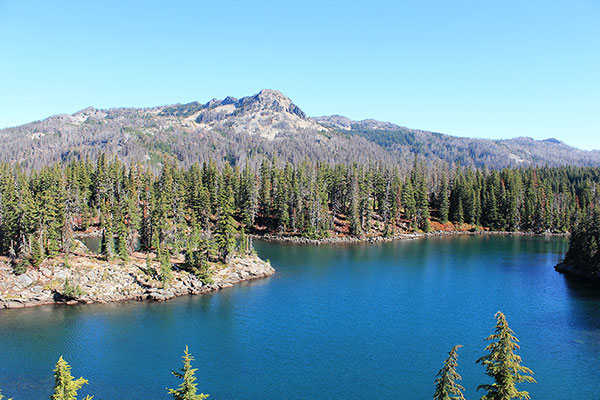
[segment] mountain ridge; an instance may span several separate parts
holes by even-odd
[[[276,90],[265,89],[256,94],[238,99],[230,96],[221,100],[213,99],[205,103],[195,102],[141,108],[125,107],[102,109],[87,107],[72,114],[60,114],[12,128],[0,129],[0,161],[21,163],[25,168],[38,168],[54,162],[85,157],[93,157],[101,152],[114,153],[128,162],[142,162],[159,163],[164,154],[174,156],[184,164],[215,159],[234,164],[247,162],[256,163],[266,157],[276,157],[282,161],[299,162],[306,160],[336,162],[392,162],[407,166],[415,154],[423,157],[430,163],[442,163],[494,168],[545,165],[600,166],[600,151],[587,151],[574,148],[555,138],[540,140],[524,137],[508,139],[489,139],[467,138],[405,127],[389,122],[366,119],[358,121],[339,115],[310,117],[288,97]]]

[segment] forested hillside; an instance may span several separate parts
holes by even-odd
[[[60,162],[98,157],[99,153],[114,154],[127,164],[140,162],[158,172],[164,155],[175,157],[184,166],[188,167],[195,163],[214,160],[219,164],[259,166],[264,160],[275,158],[297,165],[306,160],[334,163],[359,163],[380,162],[398,165],[406,170],[410,169],[414,155],[422,156],[429,165],[439,167],[446,164],[494,168],[546,165],[600,166],[600,151],[580,151],[554,139],[538,141],[528,138],[505,140],[490,140],[463,138],[401,127],[390,123],[371,120],[354,121],[338,116],[310,118],[288,98],[278,91],[264,90],[257,94],[239,99],[228,97],[222,100],[214,99],[206,103],[195,102],[148,108],[120,108],[101,110],[90,107],[70,115],[59,115],[17,127],[0,130],[0,161],[17,163],[27,171]]]
[[[11,256],[16,270],[21,271],[31,265],[36,266],[46,257],[70,250],[76,232],[99,232],[103,238],[102,251],[107,258],[118,257],[127,259],[139,239],[143,251],[156,251],[161,258],[184,252],[190,264],[196,268],[206,260],[217,258],[226,260],[236,246],[236,235],[242,235],[239,246],[246,247],[245,234],[251,232],[259,234],[271,233],[312,238],[335,236],[389,236],[399,233],[436,230],[479,229],[538,232],[568,232],[597,200],[600,169],[572,167],[482,170],[465,167],[443,170],[430,170],[416,157],[410,170],[379,164],[337,164],[304,162],[297,165],[270,160],[257,167],[249,165],[232,167],[227,163],[220,167],[214,161],[183,167],[176,161],[165,157],[158,175],[140,164],[128,165],[102,154],[97,159],[55,164],[29,173],[12,164],[0,165],[0,251]]]

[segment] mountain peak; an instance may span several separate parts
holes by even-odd
[[[289,100],[289,98],[279,91],[271,89],[263,89],[255,96],[266,98],[266,97],[275,98],[283,98]]]
[[[228,97],[222,100],[214,99],[203,105],[196,103],[184,105],[169,106],[163,110],[162,115],[178,115],[194,118],[195,122],[209,129],[216,128],[223,132],[230,131],[237,133],[244,132],[251,135],[258,135],[271,140],[281,133],[291,133],[304,130],[319,131],[327,130],[306,116],[306,114],[285,95],[278,91],[270,89],[263,89],[257,94],[239,99]]]
[[[241,112],[246,112],[269,111],[278,113],[283,112],[293,114],[302,119],[306,119],[307,118],[306,114],[287,97],[282,93],[278,91],[270,89],[263,89],[258,94],[240,99],[236,107],[240,109]]]

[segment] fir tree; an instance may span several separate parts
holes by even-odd
[[[31,265],[37,268],[40,266],[44,259],[43,251],[41,247],[39,238],[34,235],[30,236],[31,246],[30,259]]]
[[[197,386],[195,374],[197,370],[196,368],[192,368],[191,364],[194,359],[188,352],[188,347],[186,346],[183,358],[183,368],[181,368],[179,372],[175,371],[171,371],[173,375],[182,380],[181,383],[177,389],[167,389],[168,393],[172,395],[174,400],[199,400],[206,399],[210,395],[202,394],[197,394]]]
[[[123,261],[127,261],[129,259],[129,255],[127,245],[127,230],[125,225],[122,221],[117,224],[117,254]]]
[[[412,184],[410,180],[407,180],[403,187],[402,198],[402,203],[404,206],[404,214],[407,219],[411,220],[415,217],[417,205],[416,205],[414,189]]]
[[[160,278],[164,285],[168,285],[171,282],[173,274],[172,273],[172,268],[169,250],[166,247],[166,245],[161,245],[158,250],[157,255],[160,265]]]
[[[239,240],[239,244],[238,249],[239,247],[239,252],[241,255],[245,255],[249,253],[249,240],[245,233],[245,231],[244,227],[241,227]]]
[[[219,205],[219,211],[216,234],[216,242],[223,261],[227,263],[228,257],[235,248],[235,221],[232,216],[233,212],[232,207],[233,198],[231,188],[227,185],[223,184],[220,192]]]
[[[440,190],[438,202],[439,202],[439,216],[440,222],[444,224],[444,223],[448,222],[449,214],[450,201],[449,197],[448,184],[445,176],[442,181],[442,186]]]
[[[434,400],[465,400],[462,392],[465,388],[455,382],[462,379],[456,370],[458,364],[457,360],[458,356],[457,352],[458,348],[463,347],[460,345],[456,345],[451,350],[448,357],[444,363],[444,365],[437,375],[438,377],[435,381],[436,388],[434,396]]]
[[[518,340],[514,335],[514,333],[509,327],[504,314],[499,311],[495,316],[497,321],[495,333],[486,338],[490,343],[485,349],[489,354],[476,360],[486,368],[486,374],[494,379],[494,383],[481,385],[477,388],[488,391],[481,399],[483,400],[508,400],[516,398],[521,399],[530,399],[528,391],[518,391],[516,384],[524,382],[533,383],[537,382],[530,375],[534,373],[528,368],[521,365],[521,357],[515,354],[515,350],[519,349]]]
[[[85,384],[87,384],[87,380],[82,377],[75,380],[71,374],[71,367],[61,356],[58,361],[54,370],[54,377],[55,383],[52,396],[50,396],[50,400],[77,400],[77,391]],[[86,400],[91,400],[91,397],[87,395]]]
[[[107,260],[111,260],[113,256],[113,243],[114,241],[111,226],[107,225],[102,231],[101,242],[100,247],[101,253]]]

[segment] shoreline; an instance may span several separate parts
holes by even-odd
[[[426,233],[425,232],[403,233],[387,237],[381,236],[364,236],[360,237],[350,236],[338,236],[315,239],[311,239],[300,236],[291,236],[272,234],[267,234],[261,235],[253,234],[247,235],[253,239],[257,239],[272,242],[313,245],[332,244],[350,244],[373,243],[381,243],[405,240],[414,240],[432,237],[455,236],[512,236],[569,237],[569,233],[553,233],[547,232],[543,233],[512,231],[488,231],[483,230],[479,231],[434,231]]]
[[[165,286],[153,271],[150,275],[146,269],[145,253],[134,253],[127,263],[119,261],[104,261],[97,255],[88,253],[69,255],[70,267],[66,266],[62,258],[47,260],[37,269],[30,269],[22,275],[15,275],[6,259],[0,260],[0,309],[13,309],[55,304],[60,305],[72,305],[132,301],[163,301],[186,295],[199,295],[215,292],[242,282],[268,277],[274,274],[275,270],[270,264],[253,255],[244,257],[234,256],[228,264],[212,264],[211,283],[205,284],[196,276],[180,269],[172,271],[171,281]],[[74,297],[65,295],[67,286],[73,289],[78,288],[82,293]],[[174,259],[176,265],[179,260]]]
[[[595,284],[600,284],[600,273],[594,274],[586,271],[582,271],[572,264],[566,263],[563,259],[561,262],[557,264],[554,268],[556,271],[569,277],[588,282]]]
[[[6,258],[0,258],[0,309],[12,309],[54,304],[61,305],[70,305],[119,302],[126,301],[163,301],[186,295],[200,295],[215,292],[242,282],[268,277],[275,274],[275,269],[268,263],[254,254],[244,257],[234,256],[228,265],[212,264],[211,269],[213,282],[206,284],[194,275],[177,268],[172,271],[173,277],[171,283],[165,286],[157,277],[156,270],[150,276],[146,270],[146,257],[144,253],[133,253],[129,261],[125,262],[117,260],[105,261],[97,254],[81,250],[69,256],[69,266],[65,266],[64,256],[44,261],[38,269],[30,269],[22,275],[15,275]],[[336,244],[369,244],[447,236],[568,236],[568,234],[496,231],[435,231],[427,233],[419,232],[398,234],[387,237],[380,236],[364,237],[340,236],[317,239],[310,239],[298,236],[287,236],[271,234],[258,235],[252,234],[248,237],[272,242],[309,245]],[[64,295],[66,282],[72,288],[79,288],[83,293],[75,298]],[[583,274],[577,275],[576,271],[559,269],[559,264],[554,268],[559,272],[586,278]],[[179,264],[183,261],[173,257],[174,266]]]

